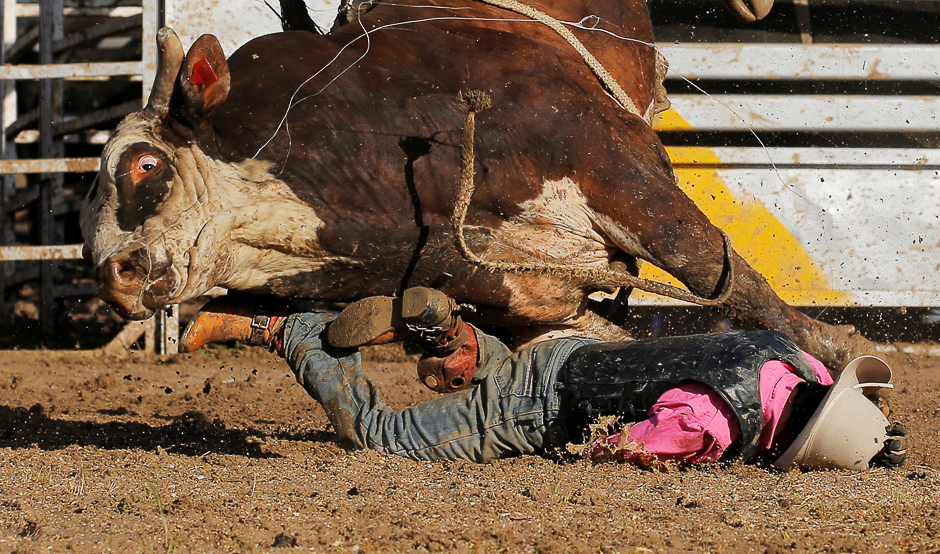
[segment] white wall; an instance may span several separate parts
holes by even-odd
[[[166,24],[176,31],[186,49],[202,34],[214,34],[220,41],[227,56],[237,48],[255,37],[281,31],[280,23],[277,17],[262,0],[166,0]],[[307,0],[308,11],[315,22],[323,28],[328,30],[335,17],[339,0]],[[270,5],[279,10],[278,0],[267,0]]]

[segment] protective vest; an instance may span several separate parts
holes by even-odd
[[[728,458],[748,459],[758,447],[763,424],[760,390],[760,370],[765,362],[776,359],[790,363],[800,378],[816,384],[815,373],[798,347],[784,334],[774,331],[716,333],[688,336],[657,338],[630,342],[589,344],[576,349],[567,360],[559,376],[570,439],[578,440],[589,423],[604,415],[617,415],[630,422],[648,418],[648,411],[665,391],[683,382],[694,381],[702,383],[717,392],[730,406],[739,420],[741,433],[737,445],[725,453]]]

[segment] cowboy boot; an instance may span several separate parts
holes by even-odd
[[[345,348],[376,345],[405,340],[420,340],[434,344],[445,338],[458,326],[459,318],[452,313],[457,309],[456,303],[442,292],[424,287],[414,287],[405,290],[401,298],[378,296],[365,298],[350,305],[339,314],[328,329],[328,341],[332,346]]]
[[[179,352],[190,353],[207,344],[220,342],[239,341],[251,346],[266,346],[283,356],[283,325],[287,316],[295,311],[294,306],[286,301],[275,299],[265,299],[264,305],[257,299],[223,296],[212,300],[204,306],[186,328],[180,337]]]
[[[340,313],[327,330],[329,343],[335,347],[358,347],[407,340],[421,343],[426,351],[417,364],[418,380],[430,389],[440,393],[456,392],[470,386],[477,367],[478,347],[475,335],[455,312],[457,308],[456,303],[440,291],[423,287],[405,289],[401,298],[374,296],[353,303]]]

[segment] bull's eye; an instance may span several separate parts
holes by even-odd
[[[132,167],[131,172],[132,182],[136,185],[144,176],[158,167],[160,162],[158,158],[149,154],[141,154],[136,159]]]
[[[117,195],[117,219],[120,230],[126,232],[132,231],[149,218],[157,214],[160,207],[168,195],[173,176],[172,166],[168,155],[151,142],[140,142],[129,145],[122,153],[116,163],[108,163],[107,168],[113,168],[113,182]]]
[[[143,172],[148,172],[157,167],[159,160],[155,157],[148,155],[144,155],[138,162],[138,169]]]

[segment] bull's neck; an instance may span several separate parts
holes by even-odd
[[[272,174],[270,162],[251,159],[246,159],[240,162],[227,162],[206,155],[200,150],[193,149],[193,156],[196,160],[205,194],[205,201],[211,212],[217,213],[223,211],[274,201],[300,203],[294,194],[284,182]],[[196,182],[197,195],[201,192]]]
[[[312,271],[322,266],[325,255],[320,246],[317,234],[323,225],[313,209],[298,199],[285,183],[271,175],[269,163],[249,159],[236,163],[224,162],[205,155],[200,150],[192,149],[180,155],[190,156],[199,170],[199,174],[188,179],[198,198],[198,204],[204,207],[204,217],[193,246],[189,251],[189,283],[177,296],[187,298],[215,285],[243,290],[262,289],[275,277],[295,274],[299,271]]]

